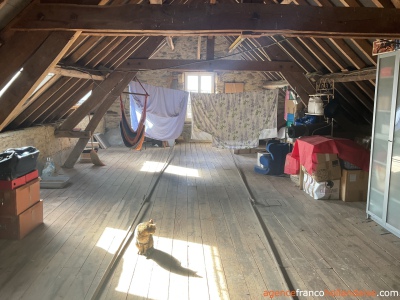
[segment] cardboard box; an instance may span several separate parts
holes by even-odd
[[[368,179],[369,173],[362,170],[347,170],[343,169],[342,172],[341,184],[340,195],[342,200],[346,202],[365,201],[367,200],[368,183]]]
[[[284,169],[284,173],[287,174],[291,175],[295,175],[299,174],[300,170],[300,163],[298,159],[292,157],[290,152],[286,156],[285,164]]]
[[[38,226],[43,223],[43,202],[41,199],[40,201],[17,216],[0,216],[0,239],[21,239],[29,233]]]
[[[36,203],[40,200],[40,182],[38,178],[28,183],[13,190],[0,190],[0,216],[17,216]]]
[[[309,174],[303,170],[303,190],[315,200],[340,200],[340,180],[330,180],[322,182],[318,182]]]
[[[324,182],[324,181],[340,179],[341,177],[341,168],[339,160],[337,154],[325,153],[313,153],[313,170],[312,176],[316,182]]]

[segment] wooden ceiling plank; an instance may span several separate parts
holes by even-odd
[[[286,41],[289,45],[296,49],[300,54],[310,65],[314,70],[315,71],[320,71],[321,69],[321,63],[318,62],[313,56],[308,53],[298,41],[297,39],[293,38],[287,38]],[[281,45],[286,45],[283,43],[281,43]]]
[[[361,116],[363,120],[370,124],[372,123],[372,113],[371,113],[367,110],[363,109],[364,106],[351,94],[349,92],[342,84],[343,83],[337,83],[335,86],[335,91],[337,91],[345,100],[351,107],[352,108],[351,115],[357,115]]]
[[[314,43],[314,44],[318,46],[321,50],[336,66],[340,68],[340,70],[346,70],[348,66],[346,62],[335,52],[333,50],[323,39],[310,38]]]
[[[69,57],[72,53],[78,50],[86,41],[89,37],[90,36],[86,36],[80,35],[76,40],[71,46],[66,53],[64,57],[65,58]]]
[[[400,8],[400,0],[391,0],[392,3],[394,7],[399,8]]]
[[[81,79],[77,82],[77,83],[72,86],[62,95],[57,99],[54,99],[54,102],[47,108],[46,113],[42,113],[35,121],[34,119],[34,123],[47,123],[51,121],[51,116],[58,110],[60,106],[67,102],[72,97],[76,97],[73,99],[77,99],[76,96],[77,91],[89,80]]]
[[[58,106],[56,110],[51,114],[49,115],[48,120],[48,121],[52,121],[52,122],[60,119],[67,113],[69,109],[73,106],[88,93],[93,89],[93,85],[94,85],[93,81],[86,81],[81,87],[77,89],[75,94],[73,95],[66,101],[62,104]]]
[[[133,44],[130,44],[128,48],[125,49],[119,53],[118,57],[115,57],[115,59],[111,66],[112,70],[117,68],[127,59],[134,53],[144,45],[145,45],[147,41],[150,38],[146,37],[140,37],[138,41],[133,40]]]
[[[62,99],[74,92],[75,88],[82,79],[73,78],[65,85],[61,88],[45,102],[40,109],[35,111],[22,125],[24,127],[28,127],[35,123],[41,123],[46,117],[49,113],[53,111],[54,107],[57,106]]]
[[[107,47],[114,42],[117,38],[118,37],[105,37],[94,46],[89,52],[85,54],[85,56],[80,59],[79,64],[85,66],[95,66],[95,63],[92,62],[96,57],[101,56],[102,51],[107,51]]]
[[[349,39],[350,42],[354,44],[373,65],[376,65],[376,57],[372,55],[372,46],[368,44],[368,40],[353,39]],[[345,0],[341,1],[343,4],[347,4],[344,6],[351,7],[358,7],[362,6],[357,2],[353,1],[343,1]],[[328,1],[324,1],[324,6],[329,7],[334,7],[334,5]]]
[[[133,47],[133,45],[137,44],[141,38],[137,37],[126,37],[122,43],[116,48],[109,53],[103,60],[102,64],[107,67],[110,68],[114,65],[121,53],[126,53],[127,49],[129,49]]]
[[[214,60],[210,61],[204,60],[184,60],[162,59],[153,59],[149,60],[145,59],[127,59],[124,63],[120,65],[118,69],[123,70],[149,70],[170,69],[177,70],[216,71],[263,71],[286,72],[303,72],[297,65],[291,61],[287,62],[259,61],[237,60]]]
[[[98,43],[101,38],[102,37],[90,37],[76,50],[68,57],[65,59],[63,59],[63,63],[70,64],[78,62],[85,55]]]
[[[60,78],[44,92],[38,97],[25,109],[13,120],[7,128],[10,129],[14,129],[19,127],[26,119],[43,105],[48,99],[68,82],[72,78]]]
[[[368,81],[358,81],[353,83],[355,84],[353,85],[357,85],[369,98],[373,107],[373,105],[375,90],[374,86]]]
[[[294,5],[269,5],[250,3],[242,4],[188,5],[137,5],[101,6],[57,4],[38,4],[33,5],[23,13],[23,17],[12,26],[13,30],[75,30],[105,33],[109,32],[120,33],[126,32],[141,35],[211,35],[219,33],[234,35],[239,35],[244,31],[252,31],[252,33],[279,34],[290,36],[299,36],[357,38],[400,38],[400,10],[387,8],[355,7],[325,7]],[[256,10],[257,16],[253,17]]]
[[[351,93],[355,96],[354,97],[358,99],[359,103],[361,103],[366,109],[372,113],[374,104],[371,98],[369,98],[369,94],[366,98],[366,95],[357,87],[355,83],[349,82],[345,82],[347,83],[337,83],[341,85],[342,85],[348,89],[350,93]]]
[[[314,44],[312,42],[305,38],[298,38],[298,42],[299,41],[311,52],[313,56],[319,60],[325,67],[327,69],[332,73],[339,71],[337,66],[336,66],[331,62],[327,59],[326,55]]]
[[[304,105],[308,104],[309,95],[315,93],[315,88],[307,79],[304,75],[299,76],[292,73],[282,73],[282,74],[284,78],[296,92],[298,94],[302,101]]]
[[[352,65],[359,69],[365,68],[367,66],[366,64],[352,49],[343,39],[330,39],[330,40],[336,47],[341,53],[344,56],[352,63]]]
[[[24,111],[26,107],[28,107],[42,95],[54,84],[62,77],[56,74],[53,76],[41,87],[31,96],[29,98],[23,105]]]
[[[113,42],[106,46],[103,50],[104,51],[99,52],[97,56],[91,60],[89,66],[96,67],[100,64],[102,64],[105,58],[115,49],[127,38],[125,37],[117,37],[117,39],[113,40]]]
[[[283,50],[284,51],[301,67],[302,67],[305,72],[309,72],[316,71],[309,64],[307,60],[302,56],[299,53],[296,49],[290,46],[286,47],[281,43],[286,41],[283,37],[279,36],[272,36],[271,39],[273,39]]]
[[[12,85],[8,88],[0,99],[0,104],[2,108],[0,111],[0,132],[21,113],[21,109],[26,100],[30,97],[36,88],[48,73],[54,67],[80,34],[80,32],[52,32],[39,48],[29,59],[23,66],[24,69]]]

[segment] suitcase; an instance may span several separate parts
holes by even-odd
[[[8,149],[2,153],[0,153],[0,180],[12,180],[27,174],[35,170],[38,156],[39,156],[39,152],[36,148],[31,146],[19,148],[14,148]]]

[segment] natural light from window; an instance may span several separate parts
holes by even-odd
[[[214,73],[210,72],[185,72],[185,90],[189,92],[198,93],[214,93]],[[190,96],[189,98],[187,112],[187,119],[192,119],[191,101]]]
[[[21,73],[23,70],[23,68],[21,68],[10,80],[4,87],[0,92],[0,98],[5,92],[17,78]]]
[[[173,174],[181,176],[198,177],[200,177],[198,170],[196,169],[189,168],[176,166],[172,165],[168,165],[164,172],[166,173]],[[157,162],[153,161],[146,161],[140,171],[146,172],[150,172],[152,173],[161,171],[164,165],[164,163]]]

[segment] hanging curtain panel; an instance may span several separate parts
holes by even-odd
[[[266,90],[266,91],[229,94],[213,94],[191,93],[193,120],[194,125],[199,129],[212,135],[213,139],[213,146],[221,148],[240,149],[258,147],[260,136],[263,138],[277,137],[277,116],[278,90]]]
[[[145,136],[157,140],[165,140],[176,139],[181,135],[183,128],[186,115],[187,106],[189,93],[184,91],[170,89],[143,84],[142,85],[149,94],[146,112],[145,131]],[[141,112],[142,114],[145,97],[136,95],[130,95],[131,120],[132,128],[135,130],[137,126]],[[138,82],[131,82],[129,85],[129,91],[136,93],[144,93],[143,89]]]

